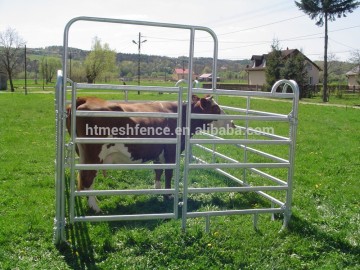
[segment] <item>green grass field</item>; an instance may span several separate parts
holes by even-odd
[[[269,215],[260,215],[257,232],[252,227],[252,216],[217,217],[211,220],[211,233],[204,233],[204,219],[191,219],[186,234],[181,231],[180,220],[161,221],[82,223],[68,226],[66,231],[69,244],[55,247],[52,241],[55,210],[54,170],[55,149],[54,96],[50,90],[49,94],[0,93],[0,269],[360,269],[360,186],[359,182],[360,168],[360,110],[351,108],[301,104],[299,110],[299,120],[293,202],[293,216],[288,229],[279,234],[283,219],[271,221]],[[162,209],[169,207],[159,198],[129,196],[119,201],[103,200],[101,206],[107,211],[117,212]],[[146,186],[152,185],[152,173],[145,174],[121,172],[115,176],[124,180],[119,185],[127,186],[131,185]],[[252,102],[255,108],[282,112],[288,109],[289,103],[257,99]],[[82,214],[88,212],[85,200],[77,200],[77,211]],[[240,101],[233,98],[221,97],[221,103],[236,105]],[[114,185],[110,179],[100,178],[97,187]],[[247,198],[246,203],[254,203],[251,198]],[[168,98],[165,94],[158,97],[162,99]],[[209,200],[215,206],[216,200]]]

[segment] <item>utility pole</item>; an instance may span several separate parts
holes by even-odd
[[[138,77],[138,86],[140,86],[140,70],[141,72],[140,62],[141,58],[140,60],[141,50],[141,44],[146,42],[148,40],[141,40],[142,36],[141,37],[141,32],[139,32],[138,38],[138,42],[137,42],[134,40],[132,40],[133,43],[137,45],[138,45],[138,75],[137,73]],[[140,94],[140,91],[138,91],[138,94]]]
[[[185,77],[185,60],[182,60],[182,70],[183,68],[182,79],[186,78]]]
[[[72,64],[72,55],[70,50],[69,55],[69,79],[71,79],[72,75],[72,70],[71,72]]]
[[[25,44],[24,53],[25,57],[24,59],[24,63],[25,79],[25,95],[27,95],[27,61],[26,57],[27,59],[27,53],[26,46]]]

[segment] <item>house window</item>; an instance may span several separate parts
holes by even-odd
[[[307,63],[307,68],[308,70],[312,70],[312,66],[313,67],[311,63]]]
[[[313,77],[309,77],[309,85],[313,85]]]

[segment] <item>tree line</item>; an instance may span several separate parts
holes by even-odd
[[[31,74],[36,83],[41,78],[44,84],[52,83],[55,78],[57,70],[62,68],[61,60],[63,51],[62,46],[52,46],[44,48],[27,48],[27,53],[24,48],[26,43],[19,35],[15,29],[9,28],[5,31],[0,33],[0,71],[7,74],[10,86],[10,91],[14,91],[13,79],[18,77],[23,78],[24,70]],[[137,76],[138,68],[138,54],[131,54],[117,53],[106,43],[102,43],[100,39],[94,37],[91,50],[87,51],[75,48],[69,48],[69,52],[67,66],[68,72],[67,76],[74,81],[81,82],[95,83],[97,81],[108,82],[116,80],[131,80]],[[153,79],[164,80],[171,80],[173,72],[175,68],[187,68],[189,58],[185,57],[172,58],[164,56],[141,55],[141,76]],[[247,78],[245,72],[241,72],[249,62],[249,60],[240,60],[236,61],[218,59],[218,66],[219,74],[222,78],[233,80]],[[211,73],[212,65],[212,58],[196,58],[194,62],[194,68],[195,74]],[[24,60],[26,56],[26,67],[24,67]]]
[[[120,54],[111,49],[107,43],[103,44],[95,36],[91,51],[87,52],[77,49],[71,48],[68,63],[69,77],[75,81],[85,81],[92,83],[99,79],[105,82],[121,78],[125,80],[130,79],[137,74],[137,55]],[[60,53],[56,56],[43,56],[39,58],[23,61],[26,56],[23,49],[25,43],[14,29],[10,28],[0,34],[0,72],[7,74],[10,82],[11,91],[15,91],[12,80],[21,70],[28,70],[33,72],[36,78],[39,73],[45,83],[51,82],[54,78],[57,69],[61,68]],[[329,80],[336,79],[331,72],[331,64],[337,61],[329,61],[327,49],[328,43],[328,23],[338,18],[344,17],[359,7],[360,2],[355,0],[302,0],[294,2],[296,6],[313,20],[316,20],[316,25],[325,27],[323,74],[323,101],[326,102],[330,99],[327,87]],[[266,72],[268,86],[277,78],[289,78],[297,80],[303,89],[307,88],[306,82],[307,78],[300,57],[291,57],[285,61],[279,57],[278,48],[272,46],[272,51],[269,56]],[[187,57],[181,57],[175,58],[141,55],[141,76],[155,78],[170,79],[174,68],[183,68],[187,66],[188,61]],[[245,79],[247,74],[243,71],[250,60],[238,61],[218,60],[218,75],[224,79]],[[212,63],[211,58],[196,58],[194,64],[194,70],[196,74],[211,73]],[[360,65],[360,54],[358,50],[353,53],[352,62]],[[24,68],[24,62],[28,63]],[[306,95],[306,90],[302,93]]]

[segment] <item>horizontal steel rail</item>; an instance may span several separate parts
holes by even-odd
[[[195,138],[197,139],[190,139],[190,143],[195,144],[241,144],[245,145],[254,144],[262,145],[267,144],[272,145],[270,144],[277,145],[288,145],[292,143],[289,139],[285,140],[266,140],[246,139],[221,139],[223,140],[215,139],[199,139]]]
[[[262,171],[258,169],[253,168],[249,168],[250,171],[255,173],[274,182],[278,183],[280,185],[287,185],[287,182],[284,181],[276,177]]]
[[[262,111],[248,109],[242,108],[238,108],[230,106],[226,106],[222,105],[220,107],[223,109],[231,111],[244,113],[252,115],[259,115],[268,116],[281,117],[281,118],[285,117],[289,117],[288,115],[275,113]]]
[[[121,170],[150,169],[174,169],[176,168],[176,164],[170,163],[166,164],[75,164],[74,166],[76,170]]]
[[[246,187],[253,187],[247,183],[246,182],[223,170],[218,168],[215,168],[214,170],[222,175],[239,184]],[[262,191],[256,191],[254,192],[266,199],[282,207],[286,204],[285,203],[270,195]],[[203,160],[197,157],[196,157],[192,156],[195,160],[204,164],[206,164],[207,163]],[[285,185],[288,189],[287,183],[285,183]]]
[[[125,85],[105,84],[91,84],[77,83],[77,89],[82,89],[103,90],[111,90],[132,91],[136,91],[157,92],[161,92],[178,93],[180,92],[179,87],[170,87],[150,86],[139,86]]]
[[[214,120],[241,120],[262,121],[274,121],[285,122],[289,122],[290,120],[288,116],[266,116],[246,115],[230,115],[216,114],[218,115],[210,114],[192,114],[192,119]]]
[[[127,117],[158,118],[177,118],[179,114],[175,113],[154,112],[131,112],[111,111],[79,111],[79,109],[76,113],[77,118],[78,117],[119,117],[119,118],[123,117]]]
[[[236,128],[237,128],[243,131],[244,133],[249,135],[249,133],[252,134],[263,136],[269,138],[283,140],[288,140],[289,138],[282,136],[270,133],[265,132],[260,130],[252,129],[254,128],[249,128],[237,125],[236,124]]]
[[[290,164],[291,163],[219,163],[199,164],[195,164],[191,163],[193,164],[189,164],[189,169],[204,169],[225,168],[289,168]]]
[[[187,213],[187,217],[192,218],[200,217],[217,216],[239,215],[244,214],[255,214],[276,213],[282,213],[285,211],[281,208],[264,208],[262,209],[258,208],[260,209],[253,209],[233,210],[226,210],[199,212],[189,212]]]
[[[284,202],[270,195],[263,191],[256,191],[254,192],[266,199],[276,204],[281,207],[282,207],[286,204]],[[251,187],[251,186],[238,178],[220,169],[215,169],[216,171],[234,181],[246,187]],[[286,186],[287,188],[289,187],[287,186]]]
[[[91,137],[79,137],[74,140],[75,143],[84,144],[111,144],[115,143],[132,144],[173,144],[177,143],[176,138],[123,138],[103,138],[95,137],[97,138]]]
[[[226,160],[230,162],[236,163],[240,163],[240,162],[236,160],[218,152],[204,146],[200,145],[194,145],[197,147],[209,153],[211,153],[218,157],[219,157]],[[276,177],[269,174],[263,172],[257,169],[251,168],[248,169],[258,174],[265,178],[266,178],[278,184],[282,185],[286,185],[288,184],[284,181]],[[284,160],[280,161],[281,162],[288,162],[290,161]]]
[[[123,195],[152,195],[160,195],[175,194],[175,189],[130,189],[126,190],[89,190],[75,191],[75,196],[104,196]]]
[[[235,125],[235,131],[231,131],[229,128],[228,131],[231,134],[236,134],[238,128],[240,130],[245,134],[242,135],[249,135],[249,133],[251,134],[263,136],[269,138],[281,140],[287,140],[290,138],[274,134],[261,131],[254,129],[241,126],[237,125]],[[206,135],[210,137],[220,139],[224,139],[224,138],[216,136],[213,134],[207,132],[218,132],[221,130],[215,127],[213,131],[209,127],[209,131],[201,131],[200,134]]]
[[[257,154],[266,158],[269,158],[277,162],[290,162],[287,160],[274,155],[253,148],[246,145],[240,144],[234,144],[234,146],[238,147],[251,152]],[[201,132],[201,134],[215,139],[224,140],[223,138],[216,136],[215,135],[203,132]],[[210,150],[212,153],[213,151],[213,150],[208,148],[204,146],[199,144],[194,144],[198,147],[199,147],[204,150]],[[218,155],[219,154],[219,156],[225,158],[226,156],[219,153],[215,151],[214,150],[214,154]],[[237,160],[231,159],[230,158],[226,160],[228,160],[233,162],[237,162]],[[283,137],[284,140],[288,140],[287,138]]]
[[[226,192],[245,192],[266,191],[280,191],[287,190],[287,186],[246,186],[242,187],[220,187],[200,188],[188,188],[188,192],[191,194],[202,193],[210,193],[219,192],[217,193]]]
[[[74,217],[74,222],[93,222],[120,221],[139,220],[143,220],[164,219],[172,219],[176,218],[175,214],[171,213],[160,213],[158,214],[143,214],[123,215],[111,215],[91,216],[80,216]]]
[[[242,145],[237,145],[239,144],[235,145],[245,150],[263,157],[268,158],[274,161],[278,162],[289,163],[290,161],[285,159],[268,153],[248,146]]]
[[[229,96],[250,97],[254,97],[273,98],[292,99],[296,96],[292,93],[283,93],[273,92],[275,93],[269,92],[259,92],[249,91],[229,90],[222,90],[220,89],[210,90],[195,88],[197,89],[193,89],[193,94],[203,94],[222,95]]]

